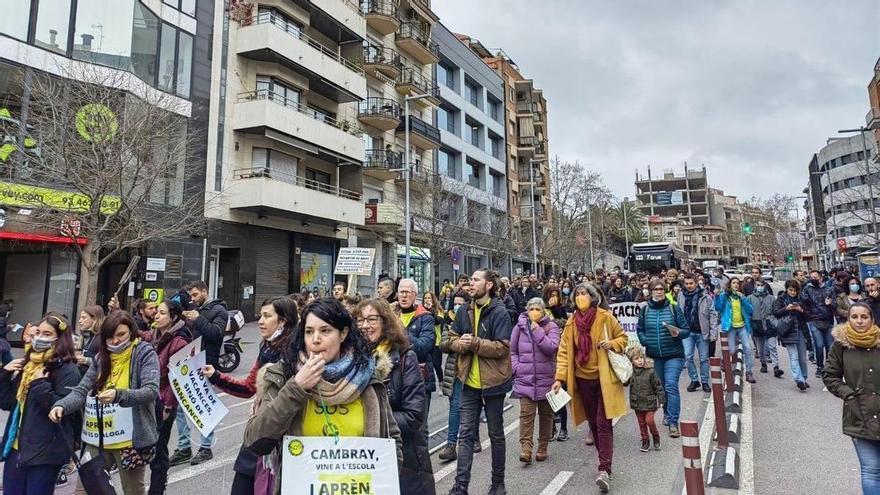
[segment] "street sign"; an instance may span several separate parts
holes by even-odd
[[[847,249],[847,243],[845,238],[838,238],[836,241],[837,248],[839,252],[845,252]]]
[[[340,249],[337,259],[337,263],[334,272],[335,274],[344,275],[355,275],[370,276],[372,272],[373,261],[376,249],[370,248],[346,247]]]

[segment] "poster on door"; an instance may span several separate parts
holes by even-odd
[[[288,495],[322,495],[365,494],[400,495],[396,444],[393,439],[358,437],[300,437],[284,436],[282,452],[282,482],[281,493]]]
[[[205,350],[174,364],[169,364],[169,379],[171,387],[181,408],[203,436],[210,434],[228,412],[227,408],[219,399],[212,386],[200,371],[205,365]]]

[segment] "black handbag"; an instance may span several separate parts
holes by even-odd
[[[63,428],[60,428],[71,452],[71,456],[76,464],[79,478],[85,490],[88,495],[116,495],[116,491],[110,481],[110,477],[104,466],[103,457],[103,423],[102,406],[95,397],[96,405],[99,436],[99,440],[98,455],[90,459],[86,463],[81,463],[81,457],[85,449],[85,442],[78,456],[72,442]]]

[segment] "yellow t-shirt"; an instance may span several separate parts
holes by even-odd
[[[745,321],[743,316],[742,309],[741,300],[737,297],[732,297],[731,302],[732,328],[741,328],[745,326]]]
[[[472,358],[471,366],[467,377],[465,383],[469,387],[477,389],[482,389],[479,366],[479,359],[475,352]],[[475,314],[473,329],[474,336],[476,337],[478,333],[479,323],[481,312],[488,304],[481,306],[474,305],[474,316]]]
[[[327,405],[325,410],[329,419],[325,419],[324,408],[319,404],[311,400],[307,403],[303,419],[303,435],[315,437],[323,436],[328,437],[336,434],[340,436],[359,437],[363,436],[365,431],[365,419],[363,405],[360,398],[350,403],[342,405]]]
[[[404,330],[406,330],[415,315],[416,311],[411,311],[413,312],[404,313],[406,312],[401,312],[400,317],[404,327]]]

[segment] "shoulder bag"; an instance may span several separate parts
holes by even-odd
[[[628,357],[611,349],[610,348],[607,352],[608,359],[615,374],[621,383],[627,383],[631,378],[633,374],[633,367]],[[610,342],[606,324],[604,328],[605,337],[606,341]]]

